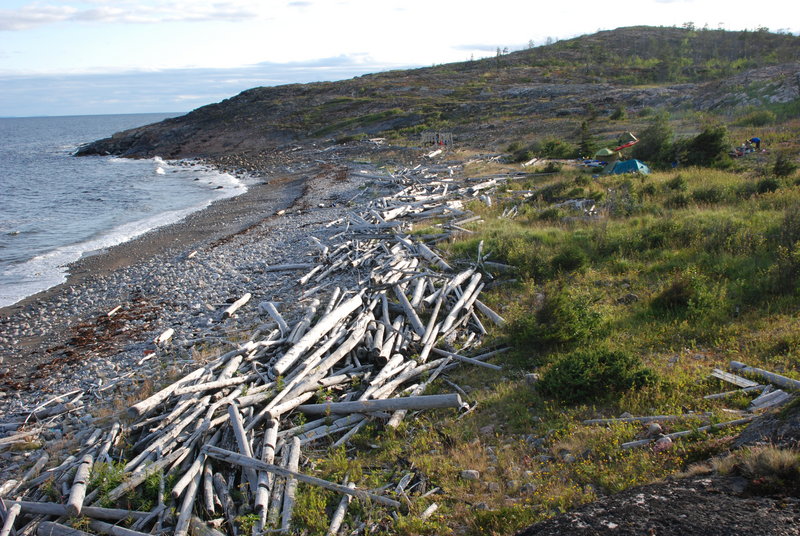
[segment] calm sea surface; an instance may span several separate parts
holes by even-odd
[[[177,221],[219,199],[243,193],[247,188],[237,179],[200,165],[164,161],[159,158],[147,160],[131,160],[112,157],[71,157],[78,145],[108,136],[118,131],[159,121],[171,116],[167,114],[122,115],[20,118],[0,118],[0,306],[10,305],[25,297],[63,282],[66,275],[65,265],[90,252],[98,251],[131,239],[153,228]]]

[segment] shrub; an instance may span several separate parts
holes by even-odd
[[[687,207],[690,201],[690,197],[684,192],[680,192],[672,196],[665,201],[665,206],[668,208],[678,209]]]
[[[561,249],[553,258],[551,262],[554,272],[572,272],[577,271],[585,267],[589,260],[588,255],[579,247],[572,244]]]
[[[709,166],[719,164],[727,160],[728,143],[727,129],[722,125],[708,128],[693,138],[686,140],[682,140],[678,145],[678,151],[681,156],[681,162],[686,165],[695,166]]]
[[[725,198],[723,189],[719,186],[711,186],[711,187],[699,189],[692,192],[692,197],[696,202],[709,204],[713,204],[721,202]]]
[[[778,177],[788,177],[794,174],[798,168],[797,164],[786,152],[782,152],[777,155],[776,160],[773,166],[773,173]]]
[[[610,116],[609,118],[612,120],[623,120],[627,118],[627,114],[626,109],[622,106],[618,106]]]
[[[657,167],[667,165],[674,160],[673,131],[668,121],[668,115],[665,113],[660,113],[653,118],[648,126],[641,133],[639,137],[640,141],[632,147],[632,157],[652,164]]]
[[[772,177],[768,177],[759,181],[756,186],[756,191],[761,194],[768,193],[776,191],[780,188],[780,183],[778,179]]]
[[[547,293],[540,308],[536,311],[524,311],[514,320],[508,324],[508,333],[518,346],[524,348],[536,347],[545,349],[555,346],[568,346],[602,334],[606,328],[604,316],[594,309],[588,297],[575,294],[566,289],[558,289]]]
[[[774,123],[776,120],[776,114],[769,110],[761,109],[763,110],[754,110],[738,118],[734,123],[738,126],[749,127],[747,126],[758,127],[765,126]]]
[[[665,183],[668,189],[675,191],[684,191],[688,190],[688,181],[681,175],[679,174]]]
[[[800,242],[798,242],[789,247],[780,245],[777,249],[776,260],[769,270],[768,275],[767,282],[769,286],[768,290],[775,294],[785,294],[790,295],[797,292],[800,281]]]
[[[716,289],[703,274],[699,273],[695,267],[689,267],[676,275],[668,285],[652,300],[651,305],[654,309],[665,312],[681,314],[686,313],[698,315],[707,313],[718,305],[722,300],[721,289]]]
[[[643,366],[639,358],[622,351],[614,351],[602,347],[598,348],[578,350],[559,358],[544,374],[540,383],[543,393],[569,403],[580,403],[608,397],[638,387],[655,383],[657,379],[653,371]]]

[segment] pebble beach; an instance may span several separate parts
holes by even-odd
[[[371,189],[390,187],[354,174],[333,176],[315,148],[293,152],[291,163],[278,166],[252,161],[235,170],[258,178],[244,195],[219,201],[178,223],[152,231],[141,237],[71,264],[67,282],[0,310],[0,423],[5,435],[37,423],[43,430],[40,439],[46,442],[78,437],[83,429],[90,431],[92,423],[124,410],[126,402],[146,385],[160,384],[204,358],[188,348],[204,342],[213,356],[224,351],[224,340],[241,332],[245,340],[259,324],[257,303],[273,300],[290,319],[302,299],[296,283],[302,272],[264,270],[269,265],[311,262],[317,248],[310,235],[325,238],[326,224],[339,218],[360,199],[376,194]],[[0,480],[25,464],[25,448],[0,451]],[[252,293],[251,305],[224,319],[223,310],[246,293]],[[167,348],[154,344],[154,339],[170,328],[175,333]],[[326,152],[326,159],[336,158],[335,151]],[[322,287],[316,297],[322,299],[326,289]],[[48,415],[58,406],[63,413]]]

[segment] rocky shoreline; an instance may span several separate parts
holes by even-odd
[[[254,312],[245,311],[224,320],[222,312],[230,303],[250,291],[254,301],[269,300],[284,303],[282,309],[290,318],[298,300],[295,272],[264,272],[264,265],[301,262],[315,249],[307,234],[340,217],[357,198],[371,195],[365,181],[356,174],[335,173],[348,165],[346,158],[354,156],[353,148],[335,146],[326,151],[314,147],[295,149],[284,160],[240,157],[211,162],[224,170],[255,175],[263,181],[241,196],[221,201],[179,223],[154,230],[142,237],[71,265],[69,281],[0,311],[0,356],[3,360],[0,382],[0,424],[5,436],[35,424],[43,429],[40,439],[46,443],[71,437],[74,432],[91,429],[87,424],[110,418],[145,384],[159,384],[204,358],[187,348],[205,340],[210,355],[221,352],[222,338],[252,329],[259,322]],[[0,451],[0,481],[26,465],[25,448]],[[165,353],[152,340],[169,328],[175,329],[174,345]],[[63,413],[48,417],[56,406]],[[38,407],[52,400],[45,409]]]

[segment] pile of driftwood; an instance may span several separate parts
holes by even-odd
[[[713,423],[691,429],[684,430],[662,435],[660,426],[652,427],[658,423],[670,421],[693,420],[710,420],[712,413],[691,413],[680,415],[663,415],[635,417],[628,415],[617,418],[605,418],[584,420],[582,424],[593,425],[601,425],[613,423],[630,422],[651,425],[649,437],[620,444],[620,448],[627,449],[652,445],[659,451],[669,447],[674,439],[686,437],[698,432],[709,432],[750,423],[758,416],[754,412],[779,406],[792,400],[794,396],[781,389],[777,389],[773,386],[781,387],[792,391],[800,391],[800,381],[736,361],[730,361],[730,369],[750,375],[766,381],[765,385],[739,375],[714,368],[709,376],[736,385],[739,389],[703,396],[707,400],[722,399],[742,394],[758,393],[757,397],[750,402],[746,412],[727,409],[723,411],[739,414],[737,418],[729,421]]]
[[[0,534],[84,534],[76,526],[107,534],[132,535],[148,533],[241,533],[243,516],[250,520],[251,532],[289,531],[298,481],[320,486],[342,494],[342,500],[332,517],[329,534],[338,534],[351,496],[394,509],[405,508],[411,475],[377,490],[362,489],[357,482],[330,482],[304,474],[300,462],[304,448],[344,444],[368,423],[395,428],[409,411],[465,407],[458,394],[423,394],[440,373],[460,363],[500,369],[484,360],[504,350],[479,351],[485,321],[502,324],[503,319],[478,299],[487,277],[481,250],[474,265],[456,271],[427,244],[405,233],[409,220],[434,216],[464,219],[463,200],[486,195],[497,181],[460,184],[448,177],[441,180],[417,168],[394,180],[411,183],[396,194],[373,201],[363,210],[328,225],[327,240],[314,239],[319,248],[317,263],[269,266],[269,270],[296,270],[299,295],[305,302],[303,315],[289,323],[274,302],[264,301],[256,305],[266,320],[251,337],[128,409],[128,419],[96,430],[78,451],[51,468],[46,454],[20,479],[6,482],[0,489],[5,509],[5,524]],[[332,283],[339,271],[354,276],[356,288],[342,289]],[[233,316],[241,307],[253,307],[248,293],[224,311],[224,316]],[[153,507],[144,512],[129,507],[151,492]],[[121,473],[111,486],[100,481],[112,468]],[[167,346],[172,334],[168,329],[157,341]],[[349,532],[359,532],[358,521],[351,521]]]

